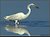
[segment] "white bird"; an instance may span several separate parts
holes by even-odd
[[[14,20],[15,22],[15,27],[17,27],[17,23],[16,25],[17,21],[19,25],[18,19],[19,20],[21,20],[25,19],[30,15],[31,11],[30,6],[32,6],[38,8],[35,4],[32,3],[28,5],[27,8],[29,10],[27,14],[22,13],[22,12],[11,15],[3,17],[5,18],[3,19],[10,20]]]
[[[4,27],[6,31],[15,33],[20,35],[27,34],[28,36],[32,36],[30,34],[30,32],[28,32],[28,31],[26,28],[22,27],[18,26],[20,27],[16,27],[7,25]]]

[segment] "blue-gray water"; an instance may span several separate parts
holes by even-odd
[[[1,10],[0,15],[0,35],[18,35],[16,34],[11,32],[7,32],[4,28],[4,26],[9,25],[13,25],[14,27],[14,22],[13,21],[11,22],[12,21],[7,21],[3,19],[3,17],[9,15],[14,14],[20,12],[22,12],[26,14],[28,12],[27,7],[28,4],[33,3],[35,3],[38,7],[39,5],[39,9],[38,9],[31,7],[32,10],[30,15],[27,19],[20,21],[21,26],[22,25],[26,25],[27,27],[27,28],[31,34],[32,35],[48,35],[49,33],[48,29],[49,30],[48,18],[49,20],[48,16],[49,18],[49,4],[48,6],[49,1],[47,0],[21,0],[23,1],[19,0],[1,0],[0,3],[1,6],[0,7]]]
[[[49,33],[48,29],[49,31],[49,26],[48,21],[24,21],[19,23],[22,25],[28,26],[27,27],[27,28],[31,34],[32,35],[48,35]],[[18,35],[18,34],[6,31],[4,28],[4,26],[9,25],[13,25],[14,27],[14,23],[10,21],[2,21],[1,23],[0,21],[0,25],[1,29],[0,32],[1,30],[0,35]],[[25,33],[24,35],[26,35]]]

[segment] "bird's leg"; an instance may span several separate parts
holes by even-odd
[[[19,19],[17,23],[18,25],[19,23]]]
[[[18,27],[18,23],[17,25],[18,20],[15,20],[15,27]]]

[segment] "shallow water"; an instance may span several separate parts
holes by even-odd
[[[49,34],[48,31],[49,33],[48,29],[49,31],[49,26],[48,21],[29,21],[31,22],[27,21],[23,21],[23,23],[21,20],[20,24],[23,25],[25,25],[28,30],[29,31],[31,35],[48,35]],[[18,34],[6,31],[4,28],[6,25],[10,25],[14,26],[14,23],[10,21],[0,21],[0,28],[1,26],[0,32],[1,30],[0,35],[14,35],[18,36]],[[26,35],[28,34],[25,34],[22,36]],[[19,34],[19,36],[20,36],[20,35]]]

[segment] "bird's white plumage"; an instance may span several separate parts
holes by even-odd
[[[31,11],[30,6],[34,5],[32,6],[36,5],[32,3],[28,5],[27,8],[29,10],[27,14],[25,14],[22,12],[17,13],[12,15],[6,16],[5,15],[4,19],[9,20],[21,20],[27,18],[30,14]]]
[[[16,14],[11,15],[4,17],[4,18],[8,20],[21,20],[25,18],[25,15],[22,13],[18,13]]]
[[[25,19],[30,15],[31,11],[30,6],[34,5],[32,6],[36,5],[32,3],[28,5],[27,8],[29,10],[27,14],[25,14],[22,12],[14,14],[13,15],[5,16],[4,19],[9,20],[15,20],[15,26],[16,28],[17,26],[16,22],[17,23],[16,21],[18,20],[22,20]]]

